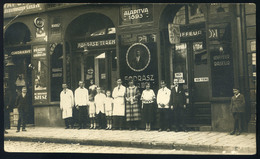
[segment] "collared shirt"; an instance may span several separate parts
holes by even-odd
[[[158,108],[169,108],[169,105],[171,92],[167,87],[163,87],[165,88],[162,88],[158,90],[157,99]],[[159,104],[164,104],[165,106],[163,107]]]
[[[178,92],[178,86],[175,87],[176,92]]]
[[[105,102],[106,98],[105,94],[101,93],[100,93],[96,94],[96,95],[94,99],[95,104],[96,108],[96,112],[97,114],[101,111],[103,113],[105,113]]]
[[[237,98],[238,98],[240,94],[239,92],[237,95],[234,96]]]
[[[80,87],[76,89],[75,92],[75,105],[78,106],[76,105],[80,106],[84,106],[88,105],[89,99],[88,90],[86,88],[82,87],[84,88],[80,88]]]

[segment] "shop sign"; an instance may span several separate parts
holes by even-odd
[[[46,48],[43,44],[43,46],[34,46],[33,49],[33,57],[45,57],[46,55]]]
[[[41,101],[45,100],[46,102],[47,98],[47,92],[35,92],[34,95],[34,100],[37,101],[39,101],[36,103],[40,103],[38,102]]]
[[[182,79],[183,77],[183,72],[177,72],[179,73],[175,73],[175,78],[179,78]]]
[[[155,81],[155,75],[153,74],[143,74],[141,75],[134,75],[130,76],[132,75],[128,76],[129,75],[124,76],[124,80],[127,81],[128,81],[129,78],[132,78],[134,81],[137,87],[140,88],[144,89],[145,87],[145,83],[147,82],[154,83]]]
[[[145,17],[147,17],[148,19],[149,15],[149,9],[147,8],[139,8],[141,9],[136,9],[126,10],[123,12],[124,20],[128,20],[141,19]]]
[[[208,82],[209,80],[209,78],[207,77],[200,77],[198,78],[194,78],[194,82]]]
[[[26,49],[28,50],[23,50],[13,51],[12,50],[11,55],[22,55],[31,54],[31,49]]]
[[[202,35],[202,30],[191,30],[193,31],[189,31],[181,32],[180,35],[181,39],[183,36],[183,38],[188,37],[192,37]]]
[[[225,54],[223,55],[217,55],[213,56],[213,64],[215,67],[222,66],[229,66],[231,64],[230,59],[230,55],[229,54]]]
[[[110,39],[112,40],[105,40],[97,41],[83,42],[77,44],[77,48],[84,48],[85,46],[90,47],[95,47],[104,46],[108,46],[115,45],[116,43],[115,39]]]
[[[4,16],[7,17],[15,16],[19,13],[23,14],[22,15],[26,14],[40,12],[38,11],[43,9],[42,8],[43,4],[35,3],[7,3],[5,4],[4,5]]]

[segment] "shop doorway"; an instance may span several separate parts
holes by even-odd
[[[84,66],[80,67],[84,70],[81,71],[81,78],[85,81],[87,89],[90,85],[90,81],[93,80],[94,84],[102,88],[102,90],[111,90],[112,86],[112,80],[114,77],[113,73],[112,60],[114,55],[115,57],[115,50],[103,50],[101,51],[90,51],[87,56],[86,54],[84,57],[84,60],[82,64]]]
[[[187,115],[187,124],[210,125],[211,123],[211,106],[209,100],[209,78],[208,55],[206,45],[205,37],[201,36],[201,38],[197,37],[198,38],[188,38],[184,39],[179,43],[171,46],[171,71],[172,79],[177,78],[186,91]],[[198,24],[194,24],[192,28],[197,28],[194,26],[201,26],[197,30],[201,31],[205,30],[205,23]],[[201,34],[199,33],[194,33],[195,34]]]
[[[23,56],[13,56],[14,68],[15,71],[12,73],[14,73],[15,81],[16,96],[17,96],[22,93],[21,92],[22,88],[25,87],[27,88],[27,93],[29,101],[29,108],[27,116],[27,123],[30,124],[34,124],[34,109],[32,105],[32,69],[29,67],[31,63],[31,55],[25,55]]]

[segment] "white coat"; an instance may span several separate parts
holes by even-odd
[[[63,89],[63,91],[61,91],[60,96],[60,108],[62,111],[62,118],[65,119],[71,117],[72,117],[72,111],[74,104],[74,100],[73,93],[70,89],[66,89],[66,93]]]
[[[113,93],[112,91],[112,96],[114,99],[114,105],[113,112],[113,116],[125,116],[125,100],[126,86],[125,88],[122,84],[119,89],[118,86],[114,88]]]

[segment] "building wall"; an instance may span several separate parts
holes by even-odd
[[[62,118],[61,112],[59,106],[55,105],[51,106],[35,106],[34,108],[35,126],[48,127],[60,127],[65,126],[64,121]]]
[[[232,114],[230,110],[230,102],[213,102],[211,105],[211,110],[212,126],[212,130],[215,131],[231,131],[233,127],[233,119]]]
[[[120,25],[119,15],[120,11],[119,5],[110,5],[106,6],[92,5],[85,4],[87,5],[77,6],[60,9],[62,8],[55,8],[43,10],[38,14],[33,13],[28,15],[24,15],[17,18],[9,25],[11,25],[17,22],[21,22],[27,25],[31,33],[32,37],[31,46],[44,45],[47,53],[45,57],[47,66],[49,64],[51,48],[52,44],[59,43],[64,45],[62,50],[66,50],[65,46],[67,40],[66,33],[67,35],[69,25],[73,24],[73,20],[82,15],[90,13],[99,13],[108,17],[114,24],[116,28],[116,51],[119,58],[122,53],[122,49],[120,39],[122,35],[137,35],[145,33],[149,34],[151,33],[156,34],[155,50],[153,50],[157,56],[157,73],[158,77],[157,81],[164,79],[170,84],[172,79],[170,74],[169,63],[169,54],[164,42],[165,38],[162,33],[168,29],[167,27],[168,21],[164,19],[169,16],[172,18],[177,11],[171,11],[170,8],[167,8],[167,4],[153,5],[153,21],[126,25]],[[226,5],[223,7],[226,13],[216,13],[215,10],[220,6],[209,5],[209,4],[202,7],[207,19],[206,22],[206,29],[212,28],[223,23],[231,23],[232,31],[232,41],[230,45],[233,51],[234,67],[234,85],[244,88],[242,93],[250,92],[250,96],[246,97],[252,114],[251,119],[254,128],[254,123],[256,116],[255,110],[256,104],[256,78],[254,74],[256,51],[251,49],[256,39],[255,34],[256,25],[254,19],[255,15],[255,11],[251,9],[251,5],[245,5],[245,13],[241,14],[243,27],[241,29],[242,35],[241,37],[237,36],[237,23],[235,13],[239,14],[241,11],[235,12],[237,5]],[[47,100],[40,102],[34,103],[34,110],[35,126],[64,126],[64,122],[61,117],[61,112],[58,105],[58,102],[50,102],[50,69],[48,69],[47,76]],[[230,97],[218,98],[212,97],[212,80],[210,76],[209,87],[211,108],[211,122],[212,130],[217,131],[228,131],[232,129],[233,125],[233,120],[229,109]],[[37,38],[36,35],[37,28],[33,25],[33,20],[39,16],[45,19],[45,26],[44,28],[47,36],[47,40],[43,38]],[[53,21],[56,17],[60,18],[60,34],[52,34],[51,32]],[[242,56],[246,54],[246,62],[238,53],[240,49],[237,45],[238,41],[241,41],[241,45],[245,45],[245,52],[241,52]],[[243,75],[239,66],[241,61],[246,64],[244,70],[247,70],[247,74],[241,80],[240,76]],[[207,50],[210,54],[210,47],[217,44],[207,38]],[[114,75],[119,75],[120,66],[118,61],[118,72],[113,72]],[[9,17],[4,20],[5,25],[11,21]],[[181,7],[179,3],[175,8],[178,9]],[[211,60],[209,56],[207,60]],[[211,67],[209,63],[207,67]],[[248,81],[245,80],[249,77]],[[173,6],[176,4],[170,4]],[[249,83],[246,85],[243,83]],[[212,68],[209,69],[210,72]],[[159,87],[157,82],[157,87]]]

